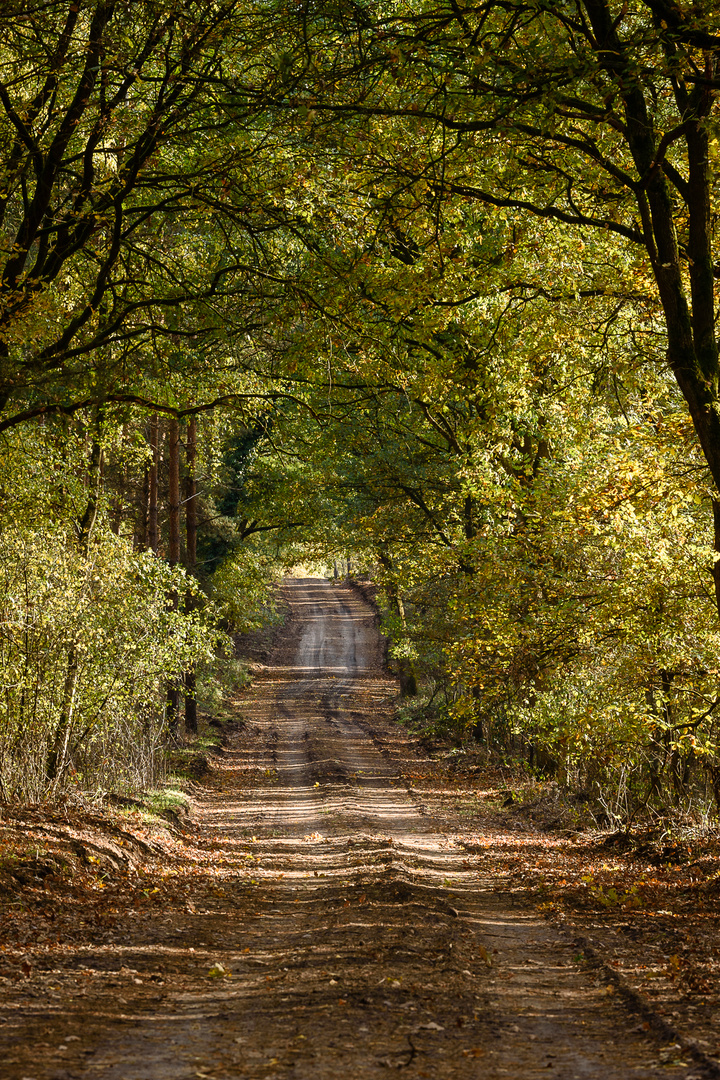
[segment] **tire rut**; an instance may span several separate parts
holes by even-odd
[[[548,1077],[647,1080],[658,1075],[688,1079],[704,1075],[698,1066],[672,1061],[598,970],[588,970],[573,944],[532,910],[514,909],[453,836],[436,827],[400,778],[400,763],[374,742],[373,730],[388,720],[395,688],[381,667],[382,649],[373,614],[357,594],[313,578],[287,582],[283,591],[303,629],[291,651],[280,652],[241,703],[247,726],[239,731],[216,767],[218,781],[202,803],[197,842],[215,858],[217,876],[212,889],[200,876],[185,913],[168,925],[159,917],[142,931],[127,918],[115,946],[142,983],[158,964],[177,973],[156,997],[127,988],[120,1003],[112,993],[96,997],[92,1018],[83,1004],[64,1003],[68,1027],[83,1025],[83,1056],[73,1052],[62,1066],[12,1073],[37,1080],[188,1080],[197,1076],[206,1080],[336,1080],[338,1074],[357,1080],[393,1075],[444,1080]],[[103,949],[89,947],[84,961],[100,963]],[[49,1005],[37,1002],[35,1021],[40,1025]],[[219,962],[223,977],[208,977]]]

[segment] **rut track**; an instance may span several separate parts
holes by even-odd
[[[172,920],[158,912],[141,928],[128,916],[105,945],[88,945],[82,963],[117,975],[119,961],[138,976],[113,992],[111,979],[91,1000],[31,1001],[25,1023],[38,1032],[61,1012],[70,1035],[61,1059],[37,1052],[32,1072],[21,1055],[11,1079],[185,1080],[190,1077],[319,1080],[389,1076],[476,1079],[480,1077],[649,1078],[705,1076],[699,1064],[674,1064],[599,971],[590,971],[558,929],[531,911],[514,909],[453,836],[442,831],[400,779],[401,757],[383,752],[374,733],[389,722],[395,686],[383,671],[381,645],[372,612],[352,589],[306,578],[283,586],[294,616],[272,663],[240,704],[246,724],[235,736],[200,807],[198,843],[227,870],[218,889],[190,888],[186,910]],[[152,995],[147,987],[157,969],[164,976]],[[208,975],[219,961],[229,977]]]

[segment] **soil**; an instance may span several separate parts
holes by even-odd
[[[672,893],[672,869],[655,866],[648,852],[602,848],[609,838],[579,833],[551,787],[539,789],[516,810],[503,771],[430,752],[393,720],[398,688],[383,666],[383,646],[372,609],[357,590],[317,579],[297,579],[282,587],[291,614],[248,690],[238,695],[236,720],[201,786],[195,785],[192,816],[180,825],[148,823],[137,806],[96,812],[5,809],[0,832],[6,851],[0,875],[3,923],[0,951],[0,1051],[7,1080],[185,1080],[370,1078],[394,1074],[410,1078],[629,1078],[718,1076],[717,987],[718,908],[712,859],[687,896]],[[659,888],[666,910],[653,901]],[[693,990],[688,972],[700,972]]]

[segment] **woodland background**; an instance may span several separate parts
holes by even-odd
[[[553,776],[614,824],[652,813],[708,819],[720,805],[720,370],[716,332],[720,58],[720,9],[714,0],[597,0],[238,2],[234,0],[5,0],[0,20],[0,796],[7,803],[147,788],[162,771],[166,747],[197,728],[197,702],[210,709],[234,673],[230,636],[272,618],[273,583],[289,565],[349,560],[379,583],[391,655],[406,694],[404,721]]]

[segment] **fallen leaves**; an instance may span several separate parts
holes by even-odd
[[[488,968],[491,968],[493,964],[493,961],[491,956],[482,944],[478,944],[477,949],[477,953],[480,958]]]
[[[387,862],[388,839],[358,837],[342,849],[334,837],[312,832],[282,886],[282,858],[255,836],[256,854],[250,854],[247,835],[232,842],[228,835],[193,837],[180,846],[168,833],[163,858],[139,864],[140,876],[109,875],[105,903],[94,893],[87,865],[75,882],[48,874],[50,888],[32,879],[25,895],[43,904],[8,913],[28,956],[12,953],[18,981],[9,988],[15,993],[36,991],[20,977],[38,979],[45,954],[35,945],[34,928],[40,925],[63,940],[53,948],[69,963],[70,944],[91,940],[112,956],[112,926],[100,921],[112,909],[122,947],[143,943],[143,923],[150,933],[169,931],[167,950],[151,962],[168,966],[168,999],[177,999],[178,986],[217,1000],[246,981],[275,1003],[313,1001],[313,1017],[328,1016],[327,1025],[357,1024],[356,1008],[372,1019],[371,1029],[355,1026],[346,1030],[365,1034],[372,1055],[379,1025],[388,1021],[427,1046],[449,1042],[463,1024],[439,1004],[455,995],[451,1009],[468,1013],[469,1019],[455,1050],[457,1068],[476,1069],[470,1060],[463,1066],[458,1057],[481,1058],[486,1052],[473,1028],[473,1001],[494,962],[492,953],[473,936],[463,939],[463,921],[420,923],[415,889],[412,906],[387,913],[378,899],[390,895],[381,874],[396,882],[398,859],[405,858],[398,844]],[[715,993],[720,963],[706,944],[702,977],[690,982],[703,948],[698,912],[677,903],[687,886],[689,903],[698,893],[687,867],[653,866],[623,851],[609,856],[596,841],[514,829],[507,822],[477,818],[453,835],[447,828],[437,889],[475,889],[478,882],[494,882],[499,892],[527,906],[539,900],[552,914],[581,919],[595,940],[604,926],[615,925],[628,954],[615,955],[619,975],[640,958],[643,978],[677,995]],[[146,954],[118,953],[143,970],[121,968],[123,983],[111,982],[120,971],[75,972],[58,990],[66,1001],[82,980],[105,1002],[128,1004],[111,986],[121,988],[131,1001],[127,1012],[132,1016],[139,1004],[159,1001]],[[278,962],[271,945],[286,919],[293,918],[292,966],[278,977]],[[330,935],[327,919],[349,936],[319,956],[316,935]],[[718,939],[709,907],[706,911],[705,938]],[[332,861],[353,849],[351,871]],[[202,1058],[195,1075],[208,1080],[213,1070]],[[441,776],[432,781],[441,800],[449,792]],[[390,1056],[387,1067],[406,1067],[407,1057]],[[215,918],[223,929],[212,935],[206,929]],[[440,939],[443,947],[429,953],[426,943]],[[224,988],[233,966],[237,981]],[[232,947],[221,933],[236,934]],[[575,962],[586,963],[583,946]],[[212,962],[215,947],[223,961]],[[296,937],[301,924],[308,934]]]

